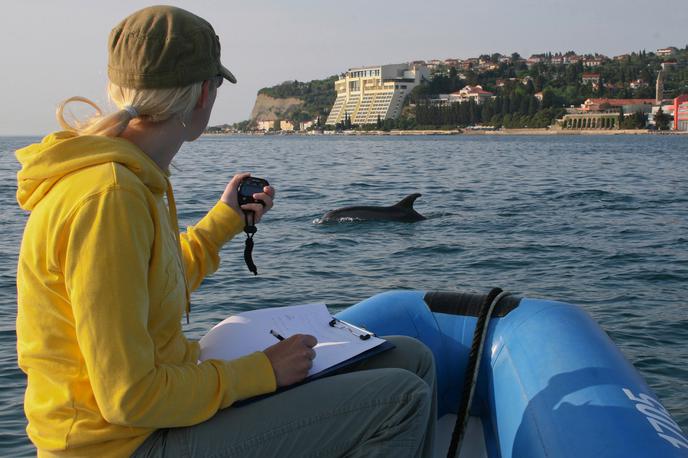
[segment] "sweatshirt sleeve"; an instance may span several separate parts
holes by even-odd
[[[188,227],[186,232],[180,234],[181,245],[186,277],[191,291],[196,290],[206,276],[215,272],[219,266],[219,252],[223,245],[237,234],[242,231],[244,224],[242,217],[222,201],[218,201],[216,205],[194,226]]]
[[[110,423],[123,425],[154,428],[188,426],[207,420],[219,409],[231,405],[234,401],[275,390],[274,375],[269,360],[261,351],[233,361],[210,360],[203,363],[157,364],[154,342],[148,328],[150,309],[148,287],[148,271],[155,228],[146,201],[133,192],[115,187],[86,201],[75,213],[65,235],[64,272],[68,295],[72,305],[76,337],[94,395],[102,415]]]

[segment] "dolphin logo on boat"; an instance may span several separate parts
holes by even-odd
[[[345,207],[328,212],[321,219],[322,222],[338,221],[345,219],[361,220],[382,221],[414,222],[427,219],[413,208],[414,201],[422,195],[418,192],[407,196],[397,203],[391,206],[353,206]]]

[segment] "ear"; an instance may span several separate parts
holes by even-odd
[[[209,86],[210,82],[209,80],[205,80],[202,84],[202,90],[198,100],[195,108],[197,109],[201,109],[205,108],[208,102],[209,98]]]

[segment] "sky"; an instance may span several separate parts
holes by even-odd
[[[253,1],[210,0],[180,1],[169,0],[168,4],[182,7],[206,19],[214,26],[222,45],[222,61],[237,77],[238,85],[225,84],[221,87],[209,125],[239,122],[249,118],[258,89],[290,80],[308,81],[342,73],[351,67],[397,63],[423,59],[467,58],[484,54],[517,52],[526,57],[534,53],[553,52],[601,53],[610,56],[641,50],[653,51],[666,46],[685,47],[688,43],[688,0],[484,0],[479,2],[462,0],[387,1],[351,0],[333,2],[325,0]],[[0,19],[0,84],[3,105],[0,117],[0,135],[43,135],[58,129],[54,114],[60,100],[77,95],[87,97],[108,108],[106,91],[107,39],[110,30],[126,15],[156,2],[133,0],[104,1],[90,0],[0,0],[3,4]]]

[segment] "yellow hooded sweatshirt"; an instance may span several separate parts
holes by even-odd
[[[180,327],[189,291],[198,287],[205,276],[215,271],[219,264],[218,251],[225,242],[242,230],[242,217],[221,201],[197,224],[179,236],[172,193],[166,176],[145,153],[124,139],[59,132],[16,152],[23,169],[18,173],[18,202],[22,208],[31,212],[24,233],[17,270],[18,305],[17,346],[19,367],[28,375],[24,409],[28,420],[27,432],[41,456],[129,456],[155,429],[198,424],[238,400],[273,391],[277,388],[271,364],[262,351],[233,361],[212,360],[198,364],[199,345],[185,338]]]

